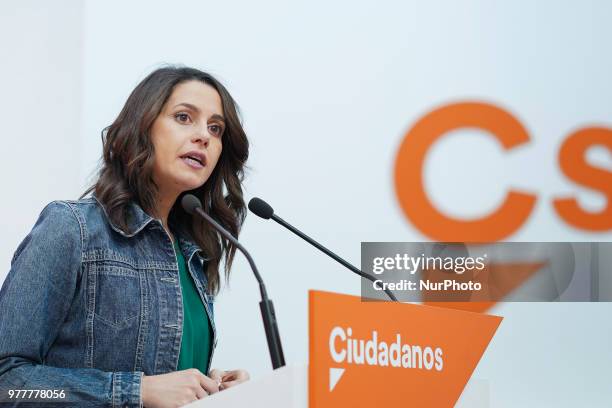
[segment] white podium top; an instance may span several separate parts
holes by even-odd
[[[254,379],[184,406],[186,408],[241,408],[245,407],[254,408],[272,408],[276,407],[291,408],[308,408],[308,390],[307,383],[308,371],[306,366],[299,366],[291,365],[274,370],[260,378]]]

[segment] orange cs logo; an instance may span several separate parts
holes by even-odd
[[[430,147],[450,131],[468,127],[482,129],[499,141],[506,151],[529,142],[530,138],[522,124],[507,111],[491,104],[476,102],[464,102],[447,105],[430,112],[420,119],[406,134],[400,146],[395,163],[395,188],[401,208],[410,221],[424,234],[436,241],[463,241],[470,242],[503,240],[521,227],[532,213],[537,197],[531,193],[509,190],[501,206],[492,212],[477,219],[464,220],[451,217],[439,211],[430,200],[423,184],[423,169],[426,155]],[[583,209],[574,197],[553,199],[553,206],[558,215],[568,224],[579,229],[596,232],[612,231],[612,171],[590,165],[586,159],[587,150],[594,146],[604,146],[612,153],[612,129],[601,127],[589,127],[580,129],[566,137],[560,149],[558,158],[561,171],[570,179],[576,183],[599,192],[606,197],[606,207],[598,212],[590,212]]]

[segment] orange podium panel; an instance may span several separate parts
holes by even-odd
[[[420,305],[388,302],[362,301],[360,297],[317,291],[309,291],[309,408],[361,407],[397,407],[442,408],[454,406],[502,320],[500,317],[465,311]]]

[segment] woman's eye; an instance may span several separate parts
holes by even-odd
[[[180,112],[176,114],[175,115],[176,120],[177,120],[182,123],[189,123],[191,119],[189,115],[188,114],[183,112]]]
[[[212,134],[217,135],[217,136],[222,134],[223,130],[224,129],[220,126],[218,125],[210,125],[209,128]]]

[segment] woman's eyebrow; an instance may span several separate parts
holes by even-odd
[[[180,103],[176,105],[175,105],[173,109],[179,107],[179,106],[183,106],[189,109],[199,113],[200,111],[200,109],[194,105],[189,103]]]
[[[217,114],[213,114],[211,117],[211,119],[216,120],[218,120],[224,123],[225,123],[225,118],[221,115]]]

